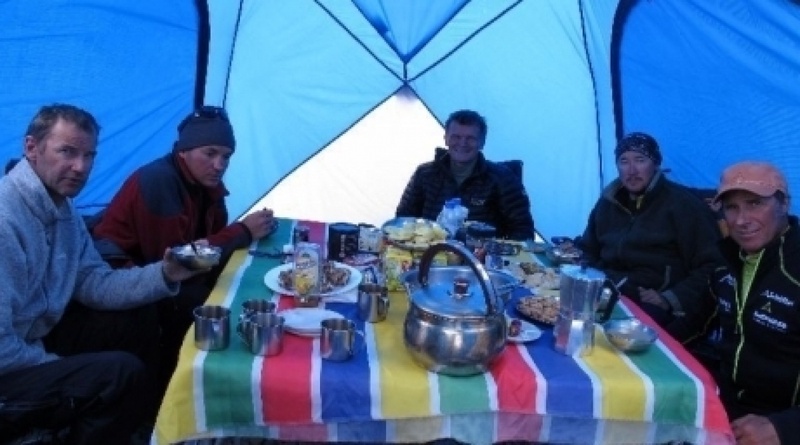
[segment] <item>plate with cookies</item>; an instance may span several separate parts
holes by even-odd
[[[521,317],[534,322],[550,326],[554,325],[557,320],[560,307],[560,300],[557,295],[544,293],[546,294],[541,294],[525,296],[518,299],[515,308],[517,312]]]

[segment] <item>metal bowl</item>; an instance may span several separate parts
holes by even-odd
[[[221,253],[221,248],[215,246],[201,245],[196,245],[196,252],[190,244],[179,246],[172,249],[172,252],[180,264],[186,268],[192,270],[204,270],[209,269],[219,264]]]
[[[606,322],[604,326],[605,333],[610,343],[620,350],[626,352],[639,352],[644,351],[650,347],[658,338],[658,333],[652,328],[643,323],[639,319],[633,318],[628,319],[614,320]]]
[[[564,264],[575,264],[579,262],[581,258],[582,252],[574,247],[563,248],[559,246],[550,246],[546,248],[545,253],[548,259],[555,264],[559,265]]]

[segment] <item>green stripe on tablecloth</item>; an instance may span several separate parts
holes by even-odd
[[[255,358],[247,349],[236,333],[236,327],[241,311],[241,303],[248,299],[272,299],[272,293],[264,283],[264,275],[271,269],[281,264],[282,258],[246,257],[251,261],[242,274],[233,299],[230,304],[231,314],[231,342],[225,354],[216,354],[210,351],[205,360],[203,369],[206,422],[209,427],[229,426],[233,424],[253,424],[255,419],[254,404],[260,404],[259,400],[253,400],[252,375]],[[269,247],[281,248],[285,240],[289,239],[292,228],[291,220],[281,220],[276,232],[259,242],[259,249],[263,250]],[[250,403],[238,402],[227,406],[219,401],[233,401],[250,401]],[[234,376],[225,381],[219,376]],[[227,371],[215,372],[219,368]],[[245,292],[241,289],[252,289]]]
[[[693,424],[696,420],[698,393],[692,378],[688,376],[662,351],[652,348],[647,354],[647,358],[642,354],[628,354],[628,358],[644,373],[651,378],[654,383],[653,392],[656,403],[654,407],[653,420],[657,422]],[[688,402],[692,406],[685,406]]]
[[[485,374],[480,374],[472,376],[457,377],[445,375],[439,375],[438,378],[440,405],[441,414],[449,414],[464,413],[487,410],[490,406],[489,398],[487,389],[486,378]]]

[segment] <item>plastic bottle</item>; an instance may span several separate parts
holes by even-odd
[[[437,223],[454,235],[460,225],[458,222],[458,215],[455,201],[451,199],[446,201],[441,212],[440,213],[437,218]]]
[[[456,228],[457,229],[464,225],[468,216],[468,209],[461,204],[461,198],[453,198],[452,200],[454,209]]]

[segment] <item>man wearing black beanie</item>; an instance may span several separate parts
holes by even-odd
[[[160,260],[166,248],[187,244],[193,240],[206,239],[210,245],[222,248],[221,262],[210,271],[184,283],[180,291],[184,297],[161,301],[157,304],[158,324],[162,334],[159,369],[160,395],[162,395],[174,369],[181,343],[193,320],[192,310],[205,302],[219,275],[234,250],[246,247],[252,242],[270,234],[276,227],[272,211],[268,209],[252,213],[237,222],[230,223],[225,201],[228,192],[222,180],[236,145],[233,128],[224,109],[216,107],[205,106],[195,110],[183,119],[178,126],[178,136],[170,153],[141,167],[128,178],[112,200],[99,222],[92,230],[98,249],[111,264],[117,267],[139,266]]]
[[[707,310],[714,302],[705,296],[710,273],[722,262],[715,243],[721,235],[712,211],[701,199],[685,187],[668,179],[661,168],[662,156],[658,143],[652,136],[644,133],[631,133],[620,139],[614,152],[619,176],[605,188],[590,214],[587,226],[580,240],[579,245],[589,266],[602,270],[615,283],[619,283],[621,292],[639,305],[655,321],[680,342],[690,343],[701,336],[705,328]]]

